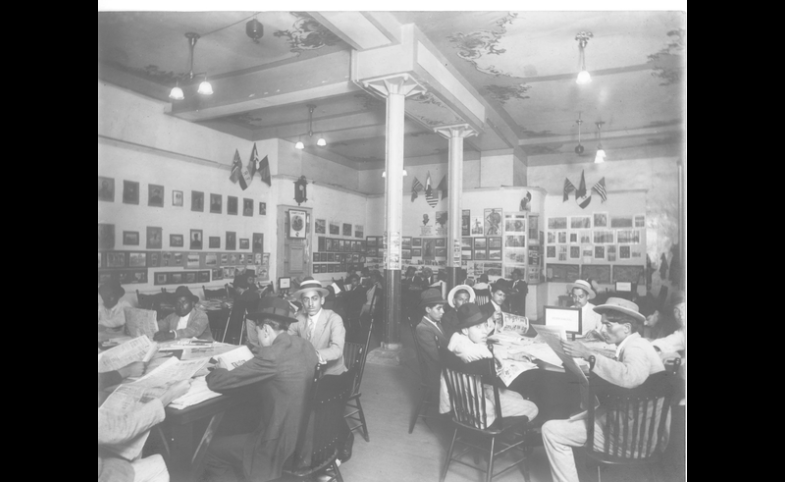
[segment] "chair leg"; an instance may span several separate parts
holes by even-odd
[[[601,482],[601,466],[599,463],[597,466],[597,470],[598,482]]]
[[[423,393],[419,403],[417,404],[416,409],[411,419],[408,433],[410,434],[412,433],[417,420],[420,416],[424,405],[427,399],[428,394],[426,389]]]
[[[362,434],[364,439],[368,442],[370,441],[367,426],[359,396],[356,400],[357,404],[357,407],[359,411],[359,415],[361,426]]]
[[[444,466],[440,475],[440,482],[444,482],[451,459],[453,452],[457,436],[458,430],[459,429],[455,429],[454,433],[447,455]]]
[[[334,461],[332,465],[332,466],[335,472],[335,479],[339,482],[343,482],[343,479],[338,466]]]
[[[491,437],[490,454],[488,465],[488,471],[486,475],[486,482],[491,482],[493,478],[494,453],[495,447],[495,437]]]

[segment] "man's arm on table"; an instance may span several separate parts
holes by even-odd
[[[223,368],[217,368],[207,375],[206,380],[209,389],[218,392],[224,391],[247,386],[252,384],[270,379],[277,373],[277,365],[271,353],[264,347],[258,349],[257,355],[243,364],[230,371]]]
[[[207,315],[204,311],[194,308],[186,328],[178,330],[175,330],[175,335],[177,339],[182,338],[191,338],[200,336],[205,330],[209,321]]]

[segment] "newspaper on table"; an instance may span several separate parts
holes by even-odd
[[[146,336],[142,335],[103,352],[98,354],[98,373],[103,373],[120,369],[134,362],[142,361],[147,362],[153,357],[157,350],[157,345]]]
[[[556,354],[562,362],[564,367],[575,374],[583,385],[588,385],[588,379],[581,368],[578,365],[575,359],[564,352],[561,346],[561,340],[566,340],[566,333],[564,327],[551,327],[542,325],[538,325],[534,328],[538,334]]]
[[[515,360],[508,358],[503,358],[500,360],[501,367],[497,367],[497,377],[508,387],[522,372],[538,368],[538,366],[530,361],[522,360]]]
[[[527,317],[504,312],[502,312],[502,325],[500,329],[502,333],[511,331],[519,334],[520,335],[525,335],[529,329],[529,321]]]
[[[158,330],[157,317],[157,312],[154,310],[149,310],[134,308],[125,308],[126,327],[128,334],[134,337],[144,335],[151,339]]]
[[[226,369],[230,371],[237,367],[242,365],[247,361],[253,358],[253,354],[247,346],[243,345],[240,347],[213,357],[217,362],[218,367]]]
[[[219,397],[221,394],[213,391],[208,388],[206,380],[206,377],[202,376],[194,379],[187,393],[171,402],[169,406],[176,409],[183,409],[213,398]]]

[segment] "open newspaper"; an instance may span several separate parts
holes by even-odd
[[[552,349],[562,362],[563,366],[575,374],[583,385],[588,385],[588,379],[583,371],[579,366],[575,359],[564,352],[561,346],[561,340],[566,340],[566,333],[564,327],[551,327],[538,325],[534,327],[541,339],[546,342],[548,346]]]
[[[218,367],[226,369],[230,371],[246,362],[254,357],[253,354],[247,346],[244,345],[237,348],[213,357],[216,361]]]
[[[103,373],[117,370],[134,362],[142,361],[146,363],[154,356],[157,351],[157,344],[152,341],[147,336],[143,335],[123,343],[104,352],[98,354],[98,373]]]
[[[502,333],[509,332],[513,332],[524,336],[529,330],[529,321],[527,317],[504,312],[502,312],[502,324],[499,330]]]
[[[128,334],[133,337],[144,335],[151,339],[158,330],[157,317],[157,312],[154,310],[149,310],[134,308],[125,308],[126,329]]]

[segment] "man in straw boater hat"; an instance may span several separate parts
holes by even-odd
[[[207,480],[223,481],[250,480],[263,482],[277,479],[282,476],[283,465],[294,452],[303,417],[308,390],[313,379],[318,359],[314,348],[308,340],[288,334],[289,327],[298,321],[290,315],[290,306],[288,302],[277,297],[263,297],[248,309],[247,318],[254,321],[254,335],[260,346],[252,348],[256,356],[233,369],[215,368],[206,378],[208,389],[223,392],[252,385],[258,398],[260,420],[246,421],[252,432],[218,438],[212,443],[205,461]]]
[[[461,305],[457,310],[459,322],[456,327],[456,332],[450,337],[448,345],[442,351],[442,362],[444,366],[457,368],[463,371],[484,375],[488,375],[488,359],[495,357],[487,345],[487,337],[494,330],[495,326],[476,304],[469,302]],[[504,417],[527,416],[531,422],[538,415],[538,408],[534,402],[524,399],[520,393],[499,387],[501,412]],[[493,385],[484,385],[484,394],[486,399],[487,423],[490,427],[497,415],[495,409]],[[446,413],[452,409],[445,380],[441,379],[440,413]]]
[[[98,291],[102,301],[98,303],[98,324],[99,332],[104,331],[110,333],[122,333],[125,323],[125,308],[130,308],[131,306],[128,302],[121,299],[125,292],[121,285],[118,281],[113,279],[99,286]]]
[[[195,303],[199,301],[199,297],[195,295],[185,286],[179,286],[174,293],[175,308],[175,312],[158,322],[159,331],[154,336],[154,341],[165,341],[183,338],[196,338],[213,341],[213,337],[209,325],[207,314],[203,311],[195,306]]]
[[[457,309],[462,305],[469,302],[474,303],[476,298],[474,290],[469,285],[461,284],[452,288],[448,294],[447,300],[448,304],[451,309],[445,311],[442,321],[442,326],[448,339],[457,330],[457,326],[459,322],[457,313]]]
[[[602,316],[602,327],[600,332],[605,341],[617,345],[616,359],[609,358],[589,349],[579,341],[561,340],[562,347],[567,355],[587,359],[594,354],[596,361],[593,372],[609,383],[625,388],[635,388],[644,383],[650,375],[664,371],[663,363],[651,344],[639,335],[643,329],[645,318],[635,303],[621,298],[610,297],[605,303],[593,309]],[[586,444],[587,432],[585,417],[575,417],[565,420],[550,420],[542,426],[543,443],[550,462],[553,482],[578,482],[578,475],[572,447],[581,447]],[[604,442],[602,425],[605,415],[601,407],[596,414],[594,446],[601,450]]]
[[[573,301],[572,308],[581,308],[581,316],[582,324],[580,336],[592,335],[599,338],[599,330],[601,326],[601,315],[594,310],[595,305],[588,302],[595,298],[596,294],[589,282],[582,280],[576,280],[571,287],[570,295]]]

